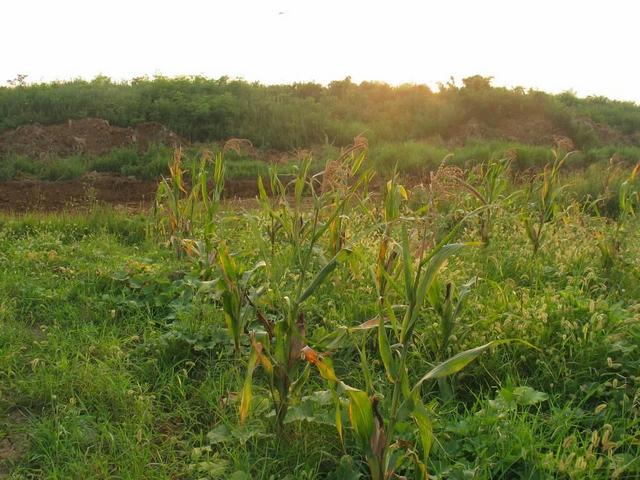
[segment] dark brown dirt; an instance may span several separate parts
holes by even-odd
[[[542,115],[533,115],[528,117],[515,120],[506,118],[497,120],[496,125],[492,127],[482,122],[471,120],[460,126],[454,134],[449,143],[456,145],[464,145],[470,138],[481,139],[491,139],[498,138],[506,140],[529,144],[548,145],[552,145],[554,136],[564,136],[568,134],[556,126],[553,121]]]
[[[146,151],[151,144],[158,143],[174,147],[181,145],[186,145],[187,142],[161,124],[154,122],[141,123],[134,128],[127,128],[111,126],[106,120],[91,118],[77,120],[69,120],[63,124],[44,126],[37,124],[21,126],[15,129],[6,131],[0,134],[0,155],[12,153],[26,156],[30,158],[45,160],[80,153],[92,155],[100,155],[114,149],[128,147]]]
[[[58,211],[67,209],[80,210],[87,208],[96,203],[114,205],[137,209],[142,209],[151,206],[157,189],[157,181],[142,181],[134,178],[94,172],[76,180],[51,182],[31,180],[0,182],[0,211],[18,212],[39,211]],[[230,200],[252,198],[258,195],[256,180],[251,179],[227,181],[225,185],[225,198]]]
[[[0,182],[0,210],[17,212],[36,211],[57,211],[61,210],[87,207],[97,202],[125,206],[138,207],[150,204],[155,195],[157,183],[153,181],[141,181],[128,177],[91,174],[80,179],[56,182],[32,181],[22,181]]]

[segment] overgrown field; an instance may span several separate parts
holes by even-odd
[[[592,171],[567,170],[572,157],[556,150],[543,172],[515,175],[511,159],[489,160],[468,170],[443,162],[426,184],[405,189],[392,171],[374,193],[365,142],[357,142],[316,174],[308,158],[282,178],[273,169],[259,180],[260,202],[250,207],[222,203],[226,166],[222,151],[186,166],[176,153],[169,177],[161,183],[154,210],[141,216],[98,207],[88,213],[12,216],[0,218],[0,478],[236,479],[479,478],[640,478],[640,274],[639,167],[618,162]]]
[[[512,168],[517,171],[543,168],[545,164],[553,160],[551,149],[552,143],[541,145],[529,145],[511,141],[491,140],[470,140],[463,145],[451,146],[436,142],[411,141],[400,143],[379,142],[370,145],[368,158],[371,166],[381,178],[389,177],[395,169],[413,178],[412,184],[428,176],[429,172],[437,169],[443,158],[449,156],[448,163],[466,169],[478,163],[498,160],[507,156],[513,156]],[[79,178],[90,172],[101,172],[134,177],[138,179],[153,180],[169,173],[173,150],[167,146],[153,145],[147,152],[141,152],[131,149],[116,149],[101,155],[80,154],[44,161],[11,154],[0,159],[0,182],[26,178],[50,181],[61,181]],[[310,153],[313,157],[312,170],[315,174],[323,169],[325,162],[339,154],[340,149],[333,145],[320,145],[309,149],[285,152],[252,148],[242,148],[237,152],[228,152],[226,178],[230,180],[254,179],[260,176],[266,177],[271,166],[276,165],[280,174],[292,174],[300,160]],[[567,162],[567,169],[591,169],[597,171],[606,170],[612,156],[621,162],[631,163],[640,158],[640,146],[605,145],[578,150]],[[205,148],[218,153],[224,145],[208,144],[184,148],[185,163],[197,162],[201,149]]]

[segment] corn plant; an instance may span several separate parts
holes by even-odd
[[[440,336],[436,340],[435,348],[437,361],[444,361],[448,356],[455,330],[467,296],[471,292],[471,288],[476,280],[474,279],[464,284],[459,288],[450,282],[444,284],[440,279],[436,277],[433,282],[427,293],[427,299],[438,321],[439,331]],[[451,390],[446,378],[442,378],[438,380],[441,396],[444,398],[451,398]]]
[[[401,225],[399,242],[392,242],[392,233],[400,220],[400,205],[405,197],[404,189],[393,179],[387,184],[384,211],[386,224],[375,264],[372,269],[380,310],[378,317],[352,330],[377,329],[378,353],[391,389],[390,395],[382,396],[373,391],[373,383],[369,380],[364,381],[369,392],[349,386],[338,378],[329,357],[307,347],[303,352],[307,360],[317,366],[320,375],[325,378],[337,397],[342,394],[348,396],[348,415],[356,443],[364,454],[373,480],[381,480],[398,477],[412,466],[415,478],[427,479],[427,460],[433,440],[431,416],[422,399],[422,385],[430,381],[437,381],[458,372],[491,347],[506,343],[512,340],[496,340],[458,354],[439,363],[411,386],[407,362],[421,314],[425,305],[431,297],[436,309],[441,310],[443,326],[442,341],[438,356],[446,352],[456,318],[460,310],[464,294],[459,295],[457,301],[453,300],[451,292],[441,301],[434,298],[437,290],[434,286],[440,271],[450,257],[473,243],[449,243],[467,219],[479,211],[474,211],[453,228],[447,236],[431,249],[422,248],[415,260],[410,245],[410,235],[405,223]],[[388,287],[403,294],[404,299],[403,316],[398,318],[387,297]],[[341,403],[336,400],[336,425],[342,439]],[[371,379],[366,357],[360,349],[364,378]],[[412,423],[413,427],[407,436],[407,423]]]
[[[257,271],[265,266],[265,261],[258,262],[252,269],[245,270],[237,264],[230,254],[226,244],[222,243],[217,249],[217,259],[221,275],[218,281],[218,287],[221,292],[223,310],[227,329],[234,343],[234,351],[236,356],[240,356],[240,345],[251,315],[257,298],[265,291],[263,287],[252,289],[250,285],[251,278]]]
[[[182,255],[185,249],[184,242],[198,235],[203,239],[207,252],[211,252],[216,219],[224,187],[224,150],[214,156],[208,151],[203,151],[199,160],[191,163],[188,181],[185,177],[186,171],[184,167],[182,151],[179,147],[174,152],[173,160],[169,168],[170,176],[162,178],[157,190],[152,218],[152,222],[156,232],[161,237],[167,239],[169,244],[175,249],[178,255]]]
[[[261,202],[268,219],[272,256],[268,261],[272,263],[278,239],[274,234],[279,233],[283,242],[288,248],[288,270],[295,273],[295,283],[288,295],[281,295],[280,309],[270,319],[258,307],[255,312],[262,327],[251,332],[250,337],[252,348],[241,396],[240,421],[244,423],[250,412],[254,370],[261,365],[266,375],[274,408],[277,431],[282,431],[292,396],[299,392],[309,375],[309,367],[302,357],[306,344],[306,327],[304,305],[329,278],[335,269],[349,257],[351,251],[332,242],[329,233],[335,224],[336,219],[345,213],[345,209],[370,178],[367,173],[359,174],[364,158],[361,154],[341,158],[342,165],[348,166],[348,176],[340,185],[338,194],[335,187],[320,189],[320,176],[310,176],[309,171],[309,159],[304,160],[295,177],[286,187],[275,172],[271,174],[271,189],[276,198],[269,198],[260,179],[259,184]],[[327,249],[334,254],[318,272],[313,272],[314,259],[323,240],[328,241]],[[312,204],[310,209],[303,204],[305,191],[310,194]],[[291,190],[293,194],[291,200],[288,195]]]
[[[495,211],[498,202],[503,199],[509,184],[507,176],[511,163],[511,159],[503,159],[496,161],[492,160],[486,163],[480,164],[477,181],[475,178],[470,178],[466,181],[456,177],[452,178],[472,194],[475,199],[483,206],[487,207],[479,215],[480,226],[479,226],[481,241],[487,246],[490,241]]]
[[[618,195],[619,215],[618,222],[622,223],[629,218],[635,216],[637,210],[640,203],[640,186],[638,180],[640,177],[640,160],[632,170],[628,178],[621,184]]]
[[[528,198],[529,208],[524,214],[524,222],[527,234],[533,249],[534,255],[538,252],[544,241],[547,227],[559,210],[559,200],[560,194],[563,188],[560,184],[559,173],[562,166],[573,152],[570,152],[561,157],[558,152],[553,150],[554,162],[550,165],[546,165],[538,183],[533,181],[528,190]]]
[[[620,185],[617,197],[618,209],[618,216],[616,220],[616,227],[609,232],[598,235],[596,243],[601,255],[603,267],[608,270],[612,268],[618,261],[621,248],[623,241],[623,232],[625,224],[629,219],[635,217],[640,201],[640,186],[638,180],[640,172],[640,162],[638,162],[624,182]]]

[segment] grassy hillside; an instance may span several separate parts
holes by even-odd
[[[103,76],[88,82],[81,80],[0,88],[0,132],[28,123],[53,124],[86,117],[99,117],[119,126],[132,126],[145,121],[159,121],[190,141],[209,142],[235,137],[247,138],[257,146],[285,150],[326,143],[341,145],[350,143],[354,136],[363,132],[373,142],[398,142],[440,139],[449,142],[463,142],[469,138],[498,138],[530,144],[548,143],[554,134],[569,136],[579,148],[615,143],[639,143],[640,107],[632,103],[598,98],[580,99],[571,94],[551,95],[540,91],[492,87],[489,78],[475,76],[464,79],[460,85],[452,82],[441,85],[437,92],[424,85],[404,85],[395,87],[375,82],[353,83],[349,78],[332,82],[327,86],[311,83],[269,86],[226,78],[210,79],[200,77],[136,79],[118,84]]]

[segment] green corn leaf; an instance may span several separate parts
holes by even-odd
[[[218,259],[220,268],[227,281],[231,282],[235,282],[238,278],[238,270],[235,262],[229,253],[227,246],[222,242],[218,249]]]
[[[346,249],[341,249],[316,276],[307,288],[300,296],[297,301],[298,305],[303,302],[313,294],[316,290],[335,269],[338,265],[346,260],[351,251]]]
[[[385,326],[385,318],[380,314],[378,325],[378,343],[380,356],[384,365],[386,374],[390,382],[395,382],[395,370],[394,361],[391,350]]]
[[[316,242],[323,236],[333,223],[336,218],[341,214],[343,210],[343,206],[346,204],[347,198],[343,198],[339,204],[335,208],[335,209],[326,221],[316,232],[312,239],[312,243]]]
[[[353,176],[357,173],[366,158],[366,151],[363,152],[357,156],[351,168],[350,175]]]
[[[456,373],[460,371],[486,351],[495,346],[516,342],[521,343],[530,347],[535,348],[534,346],[524,340],[516,339],[503,339],[492,341],[484,345],[464,351],[452,357],[436,366],[419,380],[413,388],[413,392],[417,392],[421,386],[426,381],[439,379]]]
[[[419,282],[415,299],[417,305],[422,305],[424,302],[429,289],[438,272],[443,266],[450,256],[456,253],[466,246],[473,245],[477,245],[477,243],[457,243],[445,245],[436,252],[430,259],[425,270],[422,275]],[[412,324],[420,309],[415,309],[413,313],[413,318],[409,319]]]
[[[374,416],[371,401],[366,392],[356,389],[346,390],[350,400],[348,410],[349,418],[358,444],[366,451],[370,450],[370,445],[374,430]]]
[[[370,370],[370,366],[367,357],[366,350],[366,346],[363,344],[362,348],[356,346],[359,354],[360,360],[361,370],[363,374],[366,386],[368,391],[374,391],[374,388]]]
[[[412,416],[417,427],[423,454],[423,458],[422,462],[426,467],[433,440],[433,426],[428,412],[417,394],[414,398]]]
[[[414,300],[415,290],[413,287],[413,276],[411,254],[409,240],[407,230],[405,224],[402,227],[402,245],[403,267],[405,287],[405,290],[407,297],[408,304],[412,304]]]
[[[340,399],[335,390],[335,387],[331,389],[332,394],[332,398],[334,402],[335,408],[335,423],[341,445],[344,450],[344,438],[342,418],[342,410],[341,406]]]
[[[274,333],[275,344],[274,351],[274,357],[279,365],[283,365],[288,361],[289,355],[287,347],[288,345],[288,332],[287,323],[281,319],[275,322]]]

